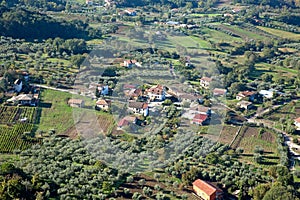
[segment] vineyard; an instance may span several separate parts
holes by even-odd
[[[23,150],[29,148],[31,145],[36,144],[41,142],[41,140],[34,137],[33,130],[36,117],[36,108],[28,107],[18,107],[2,106],[0,109],[0,153],[11,153],[15,150]]]
[[[22,119],[28,123],[35,123],[36,113],[36,108],[32,107],[21,107],[7,106],[3,106],[1,107],[0,108],[0,124],[9,124],[16,123]]]
[[[12,127],[0,127],[0,153],[11,153],[15,150],[24,150],[30,147],[31,145],[36,144],[41,142],[41,140],[35,138],[30,135],[32,131],[33,127],[33,124],[21,123],[17,123],[19,124],[16,124]]]

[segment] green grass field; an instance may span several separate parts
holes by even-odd
[[[267,39],[265,37],[253,32],[243,29],[237,26],[225,25],[223,26],[225,26],[230,30],[236,34],[239,35],[244,38],[245,37],[253,39],[261,39],[259,40]]]
[[[276,79],[282,77],[289,77],[287,78],[296,77],[297,75],[297,70],[283,67],[269,64],[267,63],[257,63],[255,66],[255,71],[252,71],[251,74],[252,78],[258,78],[262,76],[264,74],[271,74]]]
[[[41,114],[38,126],[38,131],[42,131],[47,133],[48,131],[53,129],[59,134],[63,133],[75,125],[74,119],[79,116],[98,117],[98,119],[100,126],[104,131],[106,133],[110,132],[113,127],[114,122],[113,117],[109,114],[103,112],[95,111],[94,109],[95,101],[88,97],[78,96],[80,95],[75,95],[65,92],[58,91],[47,89],[42,90],[41,101],[39,109],[41,109]],[[69,98],[78,98],[84,100],[85,104],[85,108],[73,108],[68,105],[67,102]]]
[[[72,95],[70,93],[66,93],[52,90],[43,90],[41,96],[41,106],[40,106],[42,110],[40,118],[40,122],[38,126],[38,130],[46,132],[52,129],[56,130],[58,132],[62,132],[66,130],[72,126],[74,124],[72,114],[72,108],[68,106],[67,102],[69,98],[72,98]]]
[[[264,27],[258,26],[256,27],[271,34],[279,37],[290,39],[296,40],[300,40],[300,34],[298,34],[294,33],[281,30],[277,29]]]
[[[217,42],[229,42],[227,43],[241,42],[242,40],[242,38],[231,36],[227,34],[220,31],[219,31],[212,29],[207,28],[203,28],[202,31],[203,32],[205,37],[207,37],[210,41]]]

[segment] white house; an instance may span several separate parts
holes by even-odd
[[[212,83],[212,78],[206,77],[202,77],[200,80],[200,86],[206,89],[208,89],[210,85],[211,81]]]
[[[138,62],[135,60],[124,60],[123,65],[124,66],[128,68],[131,68],[135,66]]]
[[[27,106],[25,105],[32,106],[36,106],[37,102],[37,101],[32,94],[21,94],[17,96],[14,96],[11,98],[7,100],[7,102],[20,105]]]
[[[152,87],[146,90],[147,94],[147,95],[151,101],[152,101],[156,100],[161,101],[165,100],[165,94],[166,96],[165,88],[161,85],[155,85],[157,86],[152,86]]]
[[[22,90],[22,86],[23,84],[21,80],[19,79],[17,79],[14,83],[14,88],[16,92],[20,92]]]
[[[251,108],[253,105],[253,103],[248,101],[241,101],[236,104],[241,108],[245,109],[246,110],[251,109]]]
[[[96,102],[96,110],[97,108],[101,110],[108,111],[111,105],[111,101],[110,100],[100,99]]]
[[[129,102],[128,109],[130,111],[134,113],[135,114],[140,114],[144,116],[148,116],[149,112],[149,108],[147,103],[141,102]]]
[[[252,91],[241,91],[243,92],[239,92],[236,96],[237,101],[238,100],[241,100],[247,98],[250,100],[248,101],[254,101],[256,94],[256,92]]]
[[[294,119],[294,125],[295,125],[297,130],[300,130],[300,117],[296,119]]]
[[[260,94],[264,97],[269,99],[274,97],[275,90],[274,89],[270,89],[268,90],[262,90],[258,93]]]
[[[135,10],[131,9],[126,9],[125,12],[126,13],[130,16],[136,16],[137,14],[137,12]]]

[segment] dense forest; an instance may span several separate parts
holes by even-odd
[[[48,10],[59,11],[64,10],[64,8],[66,4],[66,0],[5,0],[1,1],[4,2],[1,4],[4,4],[8,6],[13,6],[17,4],[22,5],[28,6],[32,6]]]
[[[79,20],[75,21],[67,22],[63,20],[59,21],[43,14],[34,11],[28,10],[21,8],[8,8],[3,5],[0,9],[0,35],[4,36],[27,39],[42,39],[59,37],[64,39],[71,38],[87,38],[90,36],[101,37],[101,30],[95,30],[88,27],[88,25]]]

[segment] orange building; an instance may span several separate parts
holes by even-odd
[[[218,200],[222,199],[223,195],[223,191],[217,187],[216,187],[209,183],[201,180],[199,179],[197,179],[197,180],[193,182],[193,189],[198,196],[205,200]]]

